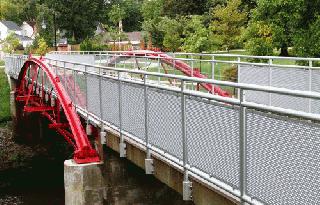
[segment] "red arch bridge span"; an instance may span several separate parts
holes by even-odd
[[[16,101],[23,103],[23,112],[33,113],[34,112],[40,113],[50,121],[49,128],[55,129],[58,133],[62,135],[65,139],[74,149],[74,161],[80,164],[85,163],[100,162],[99,156],[96,150],[94,150],[88,139],[87,134],[81,123],[80,119],[75,109],[75,106],[63,85],[60,78],[46,62],[43,58],[30,57],[23,65],[19,74],[16,89]]]

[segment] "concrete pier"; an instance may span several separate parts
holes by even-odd
[[[66,160],[64,163],[64,175],[65,197],[65,205],[103,205],[104,198],[105,192],[104,184],[104,180],[102,175],[103,163],[78,164],[77,164],[72,160]]]

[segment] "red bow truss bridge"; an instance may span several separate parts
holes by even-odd
[[[41,114],[50,121],[49,128],[53,129],[63,136],[68,143],[74,148],[74,158],[75,162],[81,164],[86,163],[99,162],[100,160],[98,153],[91,145],[86,132],[82,125],[75,106],[63,85],[59,77],[49,65],[45,61],[42,57],[36,58],[29,55],[29,59],[26,60],[19,74],[16,90],[16,101],[23,103],[23,112],[32,113],[36,112]]]

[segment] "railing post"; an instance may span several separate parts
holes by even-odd
[[[106,132],[104,130],[103,117],[103,113],[102,96],[102,74],[100,66],[99,69],[99,102],[100,118],[100,128],[101,126],[100,135],[101,144],[106,144]]]
[[[147,76],[148,75],[144,74],[144,103],[145,121],[145,130],[146,148],[146,153],[145,166],[145,170],[146,174],[153,174],[154,171],[153,160],[151,157],[149,141],[148,128],[148,118],[149,120],[148,111],[148,90],[146,82],[147,80]]]
[[[85,79],[86,83],[85,81],[86,89],[86,106],[85,106],[87,114],[86,129],[86,131],[87,135],[91,135],[92,133],[92,131],[89,119],[88,101],[88,76],[87,78],[88,74],[87,67],[85,64]]]
[[[309,60],[309,90],[311,93],[312,89],[312,73],[313,61],[311,60]],[[311,113],[312,111],[312,100],[310,97],[309,99],[308,112]]]
[[[241,205],[244,205],[245,203],[243,199],[246,194],[246,107],[245,107],[241,104],[243,103],[245,98],[244,94],[244,90],[240,88],[240,104],[239,123],[239,137],[240,135],[239,144],[239,148],[240,154],[239,152],[240,160],[240,180],[239,178],[240,183]]]
[[[119,104],[119,128],[120,140],[119,149],[120,153],[120,157],[122,158],[126,157],[126,144],[125,144],[123,135],[122,130],[122,99],[121,88],[120,71],[118,71],[118,84],[119,94],[118,98]]]
[[[64,88],[67,90],[68,89],[66,83],[66,64],[67,63],[63,62],[63,67],[64,73],[63,71],[64,77]]]
[[[273,63],[273,59],[271,57],[269,60],[269,83],[268,81],[269,86],[272,86],[272,67],[271,67]],[[272,106],[272,95],[273,94],[269,93],[269,106]]]
[[[160,64],[160,57],[158,54],[158,73],[161,73]],[[158,84],[160,84],[161,79],[162,78],[158,77]]]
[[[212,77],[211,75],[213,81],[215,78],[215,56],[212,56],[211,67],[211,73]],[[214,93],[214,86],[212,83],[212,91],[211,91],[213,95]]]
[[[239,84],[240,82],[240,78],[241,66],[240,61],[241,63],[241,59],[239,56],[237,59],[238,65],[237,66],[238,72],[238,76],[237,74],[238,78],[238,80],[237,78]],[[238,96],[240,96],[240,89],[238,89]]]
[[[182,135],[183,155],[183,170],[184,174],[183,187],[183,200],[185,200],[187,201],[192,199],[192,182],[189,181],[188,174],[187,166],[188,160],[187,144],[186,129],[186,108],[185,101],[186,101],[184,92],[185,82],[184,80],[181,80],[181,114],[182,120],[181,118],[182,126]]]

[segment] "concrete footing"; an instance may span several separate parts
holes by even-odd
[[[102,174],[103,163],[78,164],[77,164],[72,160],[66,160],[64,163],[64,175],[65,197],[65,205],[103,205],[103,201],[105,196],[104,180]]]

